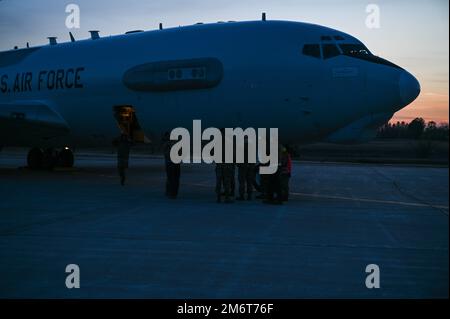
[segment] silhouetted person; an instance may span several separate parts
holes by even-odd
[[[235,197],[236,190],[236,164],[234,163],[231,164],[229,175],[230,173],[230,197],[233,198]]]
[[[221,128],[222,138],[222,163],[216,163],[215,174],[216,172],[216,188],[217,202],[219,203],[222,201],[221,196],[223,195],[225,198],[225,203],[233,203],[232,197],[234,197],[234,187],[235,171],[235,167],[234,163],[225,163],[226,158],[225,153],[226,148],[225,145],[225,130]],[[222,186],[224,191],[222,194]]]
[[[247,194],[247,200],[251,200],[252,198],[253,187],[253,183],[255,179],[254,173],[255,169],[255,163],[250,163],[249,156],[248,151],[249,153],[249,147],[248,140],[246,137],[244,144],[243,153],[244,151],[244,162],[237,164],[238,169],[239,191],[239,196],[236,200],[245,200],[245,194]]]
[[[282,147],[281,152],[281,157],[280,155],[281,160],[280,165],[280,173],[279,177],[280,181],[280,186],[281,200],[284,201],[288,201],[289,197],[289,181],[291,177],[292,169],[292,161],[291,156],[288,149],[286,147]]]
[[[251,179],[251,183],[253,187],[254,188],[252,189],[257,191],[255,192],[262,193],[261,180],[261,175],[259,172],[259,170],[261,163],[258,162],[253,164],[253,168],[251,171],[250,177]],[[256,198],[257,198],[261,195],[257,195]]]
[[[260,174],[259,172],[261,167],[268,166],[268,164],[264,164],[260,163],[255,166],[255,170],[256,174],[255,175],[259,174],[259,188],[254,187],[259,191],[260,194],[256,196],[257,199],[261,199],[265,200],[267,197],[268,186],[269,180],[269,175],[265,174]],[[256,183],[256,175],[255,177],[255,185]]]
[[[282,200],[281,179],[281,158],[282,148],[279,146],[278,159],[279,157],[277,169],[275,173],[270,175],[266,175],[267,180],[266,181],[266,199],[263,203],[272,204],[282,204]]]
[[[226,163],[216,163],[216,170],[215,168],[216,176],[216,188],[217,202],[220,203],[222,193],[225,198],[225,203],[233,203],[232,196],[232,178],[234,178],[234,167],[233,169],[234,164]],[[223,194],[222,192],[222,185],[223,187]]]
[[[280,175],[280,168],[278,167],[277,171],[273,174],[267,176],[268,181],[267,186],[266,201],[265,199],[264,203],[271,204],[282,204],[281,194]]]
[[[129,160],[130,148],[132,144],[132,142],[128,135],[124,134],[120,134],[122,135],[116,140],[117,148],[117,160],[118,170],[120,178],[120,182],[123,187],[125,185],[126,175],[126,170],[129,166]]]
[[[171,147],[177,142],[170,140],[170,135],[167,131],[163,139],[164,147],[164,152],[166,175],[166,196],[172,199],[176,199],[178,195],[179,190],[181,169],[181,164],[177,164],[172,161],[170,157]]]

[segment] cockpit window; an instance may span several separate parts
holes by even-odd
[[[303,48],[303,52],[301,52],[305,55],[317,58],[321,58],[320,46],[317,44],[305,44]]]
[[[321,36],[321,40],[324,41],[331,41],[332,40],[331,36]]]
[[[341,36],[339,35],[335,36],[334,35],[334,39],[338,41],[346,40]]]
[[[339,50],[335,44],[323,44],[322,47],[323,51],[323,55],[324,59],[327,59],[340,55],[340,51]]]
[[[339,44],[340,47],[344,55],[355,58],[364,60],[369,62],[388,66],[396,68],[401,69],[400,67],[393,63],[389,61],[374,55],[362,44]]]
[[[370,51],[362,44],[341,44],[339,45],[344,55],[354,56],[357,55],[371,55]]]
[[[329,43],[315,44],[304,44],[302,51],[303,55],[304,55],[320,59],[323,58],[324,60],[332,58],[336,56],[343,55],[354,58],[377,64],[379,64],[401,69],[400,67],[389,61],[374,55],[361,43],[342,43],[336,44],[328,42]],[[334,36],[336,41],[340,40],[339,36]]]

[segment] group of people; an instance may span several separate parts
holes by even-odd
[[[243,163],[234,164],[226,163],[216,163],[216,190],[217,202],[233,203],[235,198],[235,189],[236,167],[239,186],[238,191],[238,196],[236,200],[241,201],[248,200],[252,200],[254,191],[260,192],[255,199],[261,199],[268,204],[281,204],[288,201],[289,197],[289,183],[292,172],[292,159],[287,147],[281,146],[279,154],[279,163],[276,173],[268,175],[259,174],[259,169],[262,164],[256,164],[248,162],[246,158]]]
[[[279,162],[278,167],[275,173],[269,175],[259,174],[259,169],[262,164],[250,163],[247,155],[248,151],[246,148],[243,163],[226,163],[223,161],[215,164],[216,184],[215,190],[218,203],[233,203],[235,199],[239,201],[252,200],[254,195],[254,190],[260,193],[254,198],[263,200],[264,203],[278,205],[289,200],[289,182],[292,172],[292,159],[289,151],[287,147],[281,146],[279,150]],[[167,132],[163,139],[165,167],[166,173],[166,189],[165,194],[168,198],[177,199],[180,184],[181,166],[182,165],[172,162],[170,155],[171,149],[175,142],[171,140]],[[127,134],[123,134],[114,142],[117,147],[118,163],[118,169],[121,186],[125,185],[126,176],[125,172],[128,167],[130,148],[133,144],[131,139]],[[236,167],[239,186],[238,189],[238,195],[236,198]]]

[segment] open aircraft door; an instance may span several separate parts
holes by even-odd
[[[125,134],[131,137],[132,141],[136,143],[142,143],[147,144],[151,143],[150,139],[146,136],[139,123],[135,110],[132,106],[128,105],[121,106],[114,106],[114,116],[120,129],[121,133]]]

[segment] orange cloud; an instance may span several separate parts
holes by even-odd
[[[449,123],[449,94],[444,94],[429,92],[423,92],[415,101],[405,108],[395,114],[392,120],[393,122],[402,121],[406,121],[408,122],[417,117],[421,117],[428,121],[434,121],[439,123],[444,122]]]

